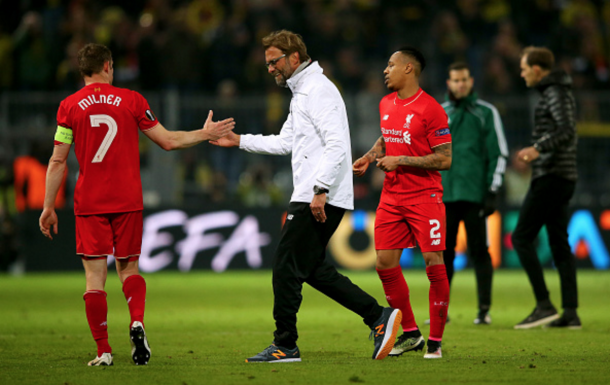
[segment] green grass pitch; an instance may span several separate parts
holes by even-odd
[[[491,326],[472,325],[476,310],[474,275],[472,271],[458,272],[455,277],[449,312],[452,321],[445,329],[442,360],[424,360],[421,351],[377,362],[371,359],[373,344],[368,339],[369,331],[360,318],[307,286],[298,320],[300,335],[299,341],[303,362],[276,364],[246,364],[243,359],[259,352],[271,343],[273,330],[271,276],[269,271],[216,273],[206,272],[149,274],[145,276],[148,284],[146,327],[153,354],[149,366],[137,367],[131,362],[128,334],[129,319],[127,307],[116,274],[110,274],[107,282],[110,340],[115,356],[114,367],[87,367],[86,362],[95,357],[95,347],[84,314],[84,274],[30,274],[23,277],[0,276],[0,384],[108,385],[113,384],[352,384],[610,384],[610,272],[578,271],[583,330],[513,330],[513,325],[522,320],[534,307],[533,295],[524,272],[503,270],[495,274]],[[426,338],[430,330],[422,324],[427,317],[428,282],[423,270],[405,271],[417,320]],[[374,272],[347,272],[348,277],[386,305],[381,285]],[[555,271],[546,271],[553,304],[560,306],[558,277]]]

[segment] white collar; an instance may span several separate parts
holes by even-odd
[[[308,76],[310,74],[319,73],[323,73],[323,69],[319,65],[317,61],[313,62],[310,60],[301,64],[287,81],[287,85],[293,93],[301,82],[301,80]]]

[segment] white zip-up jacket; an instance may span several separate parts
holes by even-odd
[[[334,206],[353,210],[353,182],[352,178],[350,133],[345,104],[338,89],[323,73],[322,69],[317,62],[313,62],[286,81],[293,94],[290,106],[290,112],[279,134],[266,136],[245,134],[241,135],[240,149],[253,153],[279,155],[286,155],[292,153],[293,193],[290,201],[308,203],[314,199],[313,186],[317,185],[328,189],[327,203]]]

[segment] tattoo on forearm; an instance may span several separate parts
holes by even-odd
[[[451,161],[451,143],[447,143],[436,147],[433,149],[434,153],[425,156],[419,157],[399,156],[399,164],[402,166],[409,166],[431,170],[440,170],[447,169]]]
[[[374,162],[376,159],[385,157],[386,153],[386,145],[382,135],[376,142],[369,152],[364,155],[369,161],[370,162]]]

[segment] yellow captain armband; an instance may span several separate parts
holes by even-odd
[[[72,144],[73,142],[73,133],[71,129],[64,127],[58,125],[56,133],[54,138],[56,141],[68,144]]]

